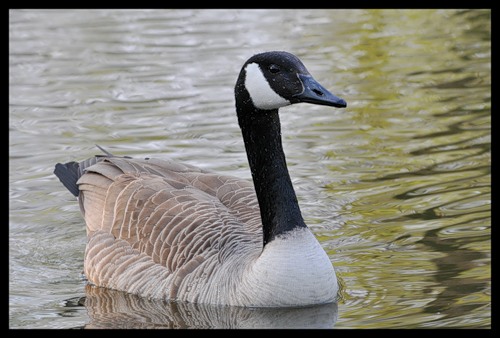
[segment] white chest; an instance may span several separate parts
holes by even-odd
[[[243,280],[242,297],[253,306],[299,306],[332,302],[336,300],[338,289],[338,284],[334,269],[326,253],[309,229],[303,228],[289,232],[284,236],[278,237],[268,244],[258,259],[248,268],[246,276]]]

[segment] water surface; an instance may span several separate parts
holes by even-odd
[[[323,327],[346,328],[490,328],[491,320],[491,11],[485,10],[13,10],[9,12],[9,322],[10,328],[136,327]],[[267,50],[286,50],[298,55],[318,81],[348,102],[347,110],[299,104],[281,110],[285,153],[305,220],[332,259],[342,285],[339,303],[329,307],[269,312],[186,305],[142,300],[132,296],[87,287],[82,273],[86,231],[76,202],[52,174],[54,163],[83,159],[99,153],[96,143],[119,155],[170,158],[220,172],[251,179],[234,110],[233,86],[241,66],[250,55]]]

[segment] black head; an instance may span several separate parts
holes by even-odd
[[[257,54],[253,56],[243,65],[236,87],[236,99],[238,102],[238,95],[242,95],[241,90],[246,91],[254,107],[260,110],[271,110],[296,103],[305,102],[315,104],[332,106],[341,108],[346,106],[346,102],[342,99],[332,94],[322,86],[314,79],[300,60],[294,55],[287,52],[276,51]]]

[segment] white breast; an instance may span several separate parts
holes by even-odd
[[[241,289],[245,292],[244,298],[249,299],[253,306],[297,306],[331,302],[335,301],[338,290],[338,283],[332,263],[314,236],[308,228],[299,228],[276,238],[267,244],[261,255],[249,269],[243,280],[244,285]]]

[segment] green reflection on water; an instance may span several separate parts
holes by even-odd
[[[374,10],[366,12],[360,30],[351,32],[354,40],[350,84],[355,83],[355,100],[350,106],[348,118],[357,126],[336,137],[342,145],[326,151],[327,158],[332,159],[329,168],[334,175],[350,171],[349,180],[334,179],[324,186],[333,200],[350,199],[342,214],[347,223],[334,234],[339,244],[330,254],[340,273],[344,307],[340,307],[337,328],[355,319],[363,323],[356,327],[490,327],[491,267],[490,263],[491,189],[491,130],[490,11],[450,11]]]

